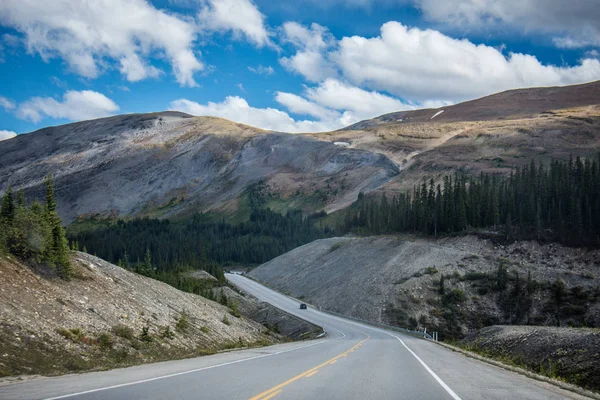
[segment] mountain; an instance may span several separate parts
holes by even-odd
[[[41,197],[44,176],[51,174],[55,177],[60,216],[67,222],[88,216],[148,216],[168,218],[181,218],[200,211],[213,211],[231,219],[246,219],[253,200],[280,213],[295,207],[308,214],[323,210],[331,212],[351,204],[361,192],[383,191],[391,194],[411,188],[424,179],[438,180],[455,171],[476,175],[481,172],[508,173],[514,168],[530,162],[595,156],[600,146],[600,81],[582,85],[513,90],[442,108],[391,113],[333,132],[306,134],[289,134],[262,130],[214,117],[196,117],[176,112],[124,115],[47,128],[0,142],[0,192],[8,187],[23,188],[28,196]]]
[[[47,128],[0,143],[0,188],[23,188],[28,197],[41,197],[44,177],[51,173],[55,177],[60,216],[68,223],[81,216],[100,214],[173,217],[200,211],[214,210],[228,213],[247,206],[248,189],[255,185],[267,191],[272,208],[279,204],[282,209],[296,207],[308,212],[317,211],[324,207],[338,207],[352,202],[360,192],[377,188],[399,173],[398,167],[384,155],[358,149],[349,149],[305,136],[265,131],[213,117],[192,117],[182,113],[165,112],[161,113],[125,115]]]
[[[317,139],[347,142],[350,148],[361,149],[386,155],[401,167],[402,172],[380,190],[392,193],[409,189],[424,178],[438,180],[444,175],[459,171],[474,175],[484,172],[508,174],[512,168],[528,164],[532,160],[547,163],[554,159],[567,160],[571,157],[596,157],[600,146],[600,81],[574,86],[512,90],[443,108],[400,112],[388,114],[366,121],[361,122],[339,131],[313,134]]]

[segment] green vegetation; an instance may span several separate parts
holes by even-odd
[[[189,318],[186,312],[182,311],[176,323],[175,328],[179,333],[185,333],[188,329],[190,324],[189,323]]]
[[[130,340],[134,339],[134,333],[133,329],[125,325],[121,324],[112,327],[112,332],[117,336]]]
[[[15,197],[11,187],[9,187],[2,198],[2,204],[0,212],[0,254],[5,253],[11,254],[25,262],[44,265],[53,268],[61,278],[68,280],[73,276],[73,270],[69,260],[69,249],[64,230],[61,220],[57,213],[53,180],[49,175],[46,180],[46,188],[45,205],[40,204],[36,201],[27,206],[23,192],[19,191]]]
[[[160,280],[181,290],[201,295],[212,300],[217,300],[213,288],[218,285],[225,284],[223,266],[234,264],[260,264],[303,244],[332,234],[328,228],[322,229],[315,227],[314,220],[306,217],[299,211],[289,211],[285,216],[260,207],[260,201],[254,195],[249,197],[252,210],[248,221],[233,225],[222,220],[216,221],[204,214],[198,214],[187,220],[180,222],[144,218],[127,221],[119,220],[85,231],[78,229],[70,237],[71,242],[106,260],[143,275]],[[205,270],[218,279],[218,283],[189,276],[189,272],[198,269]]]
[[[435,185],[433,180],[416,187],[411,191],[388,199],[385,195],[380,198],[361,196],[346,212],[340,230],[346,232],[352,231],[363,234],[377,234],[393,232],[409,232],[434,235],[466,232],[470,229],[492,229],[502,240],[510,242],[516,239],[556,240],[569,245],[582,246],[600,246],[600,165],[598,160],[578,159],[567,162],[554,161],[547,167],[533,163],[528,166],[514,170],[508,177],[483,173],[477,178],[469,178],[465,175],[445,176],[442,184]]]

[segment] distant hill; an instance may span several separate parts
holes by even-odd
[[[144,216],[171,217],[212,210],[227,214],[248,208],[248,191],[254,185],[261,184],[263,201],[280,212],[290,208],[299,208],[308,213],[339,204],[345,205],[355,200],[359,192],[377,188],[398,174],[398,167],[384,155],[356,149],[348,149],[301,135],[270,132],[214,117],[192,117],[184,113],[165,112],[161,113],[124,115],[47,128],[0,143],[0,190],[5,190],[10,184],[15,189],[24,188],[27,197],[41,197],[43,179],[50,173],[55,179],[60,216],[68,223],[85,216]]]
[[[176,112],[124,115],[47,128],[0,142],[0,193],[10,186],[24,189],[28,197],[41,197],[44,176],[51,174],[55,176],[60,215],[66,223],[95,216],[113,217],[146,216],[165,218],[182,218],[201,211],[213,211],[236,222],[248,217],[251,200],[280,213],[295,208],[309,214],[323,210],[330,212],[343,208],[355,201],[360,192],[384,191],[391,194],[411,188],[424,179],[438,179],[456,171],[476,175],[482,172],[509,173],[512,168],[534,161],[547,163],[554,159],[595,156],[600,148],[600,81],[574,86],[512,90],[443,108],[390,113],[337,131],[311,134],[290,134],[268,131],[213,117],[196,117]]]
[[[450,106],[433,109],[423,109],[390,113],[368,120],[362,121],[345,128],[343,130],[358,130],[385,123],[394,122],[448,122],[471,121],[483,121],[530,116],[539,114],[545,111],[559,110],[600,104],[600,80],[585,84],[557,87],[544,87],[510,90]]]

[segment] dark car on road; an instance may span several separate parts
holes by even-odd
[[[305,303],[301,303],[299,308],[302,309],[307,309],[307,305]]]

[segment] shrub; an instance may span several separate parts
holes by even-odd
[[[74,337],[71,331],[65,328],[58,328],[57,327],[56,332],[62,336],[66,339],[70,340],[74,340]]]
[[[453,304],[457,304],[462,303],[466,300],[466,296],[464,292],[460,289],[455,288],[446,294],[444,299],[445,303]]]
[[[333,252],[343,247],[344,243],[345,242],[337,242],[333,244],[332,244],[329,249],[329,252]]]
[[[161,332],[161,337],[167,339],[173,339],[175,336],[173,332],[171,330],[169,325],[162,327]]]
[[[233,300],[233,301],[230,308],[231,311],[229,312],[235,317],[240,318],[241,316],[241,315],[238,308],[238,304],[237,300]]]
[[[208,335],[210,333],[210,329],[208,327],[204,326],[203,325],[200,329],[201,332]]]
[[[134,338],[134,333],[133,329],[125,325],[121,324],[112,327],[112,332],[117,336],[130,340]]]
[[[141,334],[139,339],[142,341],[147,342],[152,342],[153,340],[150,334],[149,333],[149,328],[150,327],[146,326],[142,328],[142,334]]]
[[[231,325],[231,323],[227,316],[228,315],[225,315],[222,321],[225,325]]]
[[[185,333],[189,327],[189,321],[187,313],[183,310],[180,314],[179,318],[176,323],[175,327],[177,331],[181,333]]]
[[[102,349],[109,349],[113,347],[113,343],[112,336],[108,333],[105,332],[100,334],[97,339],[97,342]]]

